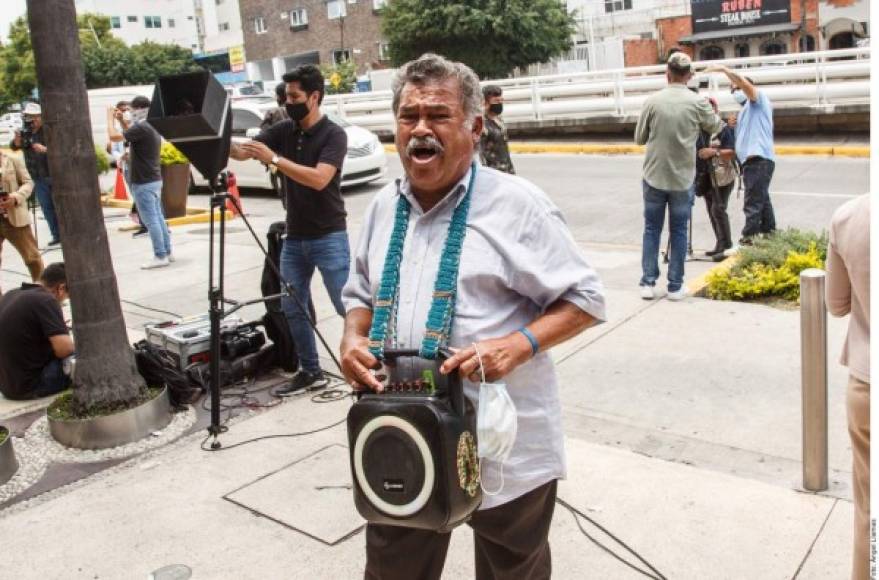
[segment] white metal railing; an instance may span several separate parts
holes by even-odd
[[[721,109],[737,109],[729,91],[729,82],[725,75],[699,73],[707,66],[722,64],[741,71],[753,79],[778,107],[803,106],[827,106],[852,103],[869,103],[870,47],[851,49],[698,62],[694,63],[697,80],[709,86],[703,90],[718,100]],[[503,87],[505,102],[504,119],[508,122],[531,121],[599,116],[628,116],[637,114],[647,97],[666,85],[664,64],[649,66],[555,75],[494,80],[489,82]],[[326,96],[323,106],[354,124],[376,130],[393,130],[394,121],[391,109],[391,91]]]

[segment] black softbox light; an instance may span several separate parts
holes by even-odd
[[[147,120],[164,138],[174,144],[190,161],[207,180],[212,181],[227,166],[231,142],[231,111],[229,94],[208,70],[160,77],[156,84]]]

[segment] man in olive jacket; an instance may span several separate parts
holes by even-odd
[[[43,270],[43,263],[31,226],[31,220],[27,201],[32,193],[34,185],[22,159],[0,152],[0,181],[2,188],[0,195],[0,263],[2,263],[2,252],[4,241],[8,240],[20,254],[34,282],[38,281]]]

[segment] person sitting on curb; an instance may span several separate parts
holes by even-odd
[[[15,289],[0,297],[0,362],[0,392],[9,400],[26,400],[48,396],[61,392],[70,386],[71,379],[65,372],[65,359],[74,355],[74,344],[64,320],[61,304],[69,297],[64,263],[53,263],[46,267],[41,276],[38,284],[22,283],[21,288]]]
[[[43,261],[33,232],[30,226],[31,222],[27,201],[34,189],[34,185],[21,159],[0,152],[0,181],[2,185],[0,192],[0,259],[2,259],[2,244],[6,239],[15,247],[27,267],[34,283],[38,280],[43,270]]]

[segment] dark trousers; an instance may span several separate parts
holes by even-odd
[[[715,187],[710,173],[704,172],[697,174],[695,182],[696,195],[704,198],[708,215],[716,240],[715,250],[724,250],[732,247],[732,236],[727,208],[734,182],[724,186]]]
[[[558,483],[554,480],[512,501],[497,507],[476,512],[468,523],[474,531],[476,580],[545,580],[551,577],[551,557],[548,535],[553,513]],[[367,561],[364,580],[438,580],[441,576],[450,540],[451,534],[400,527],[368,524],[366,530]]]
[[[743,166],[743,178],[745,191],[744,210],[746,222],[741,235],[746,238],[759,234],[770,233],[776,229],[776,224],[774,212],[769,192],[769,188],[776,164],[771,160],[760,157],[752,157],[747,160]]]
[[[60,233],[52,193],[52,184],[50,176],[39,179],[34,179],[34,193],[40,206],[45,219],[49,227],[52,240],[60,240]]]

